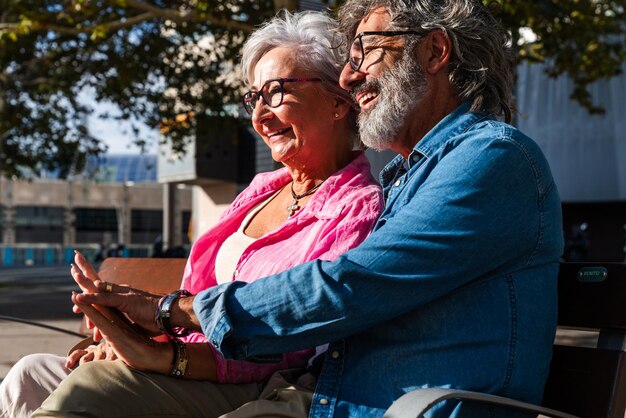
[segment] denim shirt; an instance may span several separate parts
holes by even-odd
[[[372,234],[361,245],[332,262],[316,260],[250,284],[234,283],[202,291],[194,300],[194,309],[210,342],[228,358],[244,359],[271,358],[268,354],[292,351],[332,341],[321,370],[310,413],[311,417],[378,417],[402,394],[422,387],[448,387],[481,391],[540,403],[548,370],[556,324],[556,278],[563,245],[560,200],[547,163],[537,145],[513,127],[484,114],[470,112],[466,103],[440,121],[416,146],[406,162],[399,156],[381,174],[387,204]],[[433,410],[427,417],[512,417],[482,405],[449,400]]]

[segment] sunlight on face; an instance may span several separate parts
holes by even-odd
[[[288,165],[296,163],[300,164],[318,159],[317,154],[321,153],[332,139],[330,133],[334,122],[333,113],[333,102],[315,82],[290,82],[284,84],[283,102],[279,107],[271,108],[261,99],[257,104],[252,116],[253,127],[261,136],[270,149],[274,160]],[[315,77],[316,75],[304,70],[295,59],[293,50],[281,47],[273,49],[262,57],[255,66],[254,72],[253,89],[260,89],[267,80],[277,78],[302,77]]]

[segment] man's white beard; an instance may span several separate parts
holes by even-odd
[[[405,54],[396,66],[386,70],[380,78],[365,83],[356,90],[360,91],[374,87],[379,93],[375,106],[370,110],[360,112],[357,120],[359,128],[360,139],[366,146],[379,151],[389,149],[397,139],[398,132],[405,123],[418,102],[424,94],[426,89],[426,81],[418,64],[411,54]]]

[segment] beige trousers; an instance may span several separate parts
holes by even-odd
[[[210,382],[177,379],[158,374],[140,372],[130,368],[120,361],[108,362],[101,361],[84,364],[73,371],[43,403],[32,416],[37,417],[102,417],[111,418],[134,417],[218,417],[223,418],[276,417],[307,418],[315,382],[309,374],[282,372],[275,374],[262,392],[259,384],[218,384]]]

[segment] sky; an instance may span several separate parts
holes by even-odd
[[[131,136],[128,132],[130,131],[130,124],[126,124],[112,120],[104,120],[93,116],[89,118],[89,128],[93,135],[103,141],[109,147],[108,154],[137,154],[141,151],[138,147],[131,144]],[[158,130],[145,127],[144,131],[149,139],[151,145],[148,149],[149,153],[157,153]]]
[[[110,103],[100,103],[96,102],[92,92],[86,90],[81,93],[80,100],[94,109],[94,113],[88,118],[88,125],[92,135],[101,140],[109,147],[108,154],[137,154],[141,151],[138,147],[131,144],[131,124],[121,121],[101,119],[98,115],[107,112],[111,114],[115,114],[119,112],[117,106]],[[157,153],[158,145],[159,134],[158,129],[151,129],[144,125],[143,132],[151,145],[147,150],[150,153]]]

